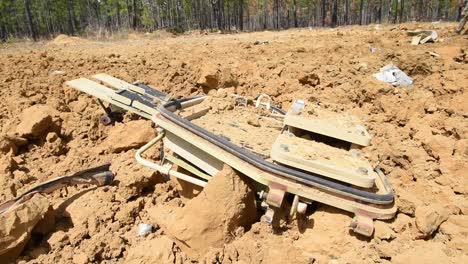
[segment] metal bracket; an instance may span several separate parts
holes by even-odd
[[[266,202],[270,205],[279,208],[281,208],[286,192],[286,187],[282,185],[275,183],[271,183],[269,186],[269,191],[266,197]]]
[[[373,233],[374,229],[374,223],[372,218],[366,216],[360,215],[356,215],[352,220],[350,223],[349,227],[355,232],[362,235],[370,237]]]
[[[265,222],[271,224],[273,221],[274,215],[274,211],[271,207],[267,207],[267,208],[266,212],[264,216],[265,216]]]

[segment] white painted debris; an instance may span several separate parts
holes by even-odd
[[[53,70],[55,71],[52,71],[51,70],[50,75],[64,75],[65,73],[65,71],[57,70]]]
[[[292,108],[292,109],[291,113],[294,114],[299,114],[303,108],[304,108],[305,104],[304,100],[297,100],[293,103]]]
[[[416,45],[423,44],[429,42],[433,42],[437,41],[438,37],[438,35],[436,31],[428,30],[419,30],[415,31],[410,31],[409,30],[408,35],[413,36],[411,43],[411,45]]]
[[[138,225],[138,236],[145,236],[151,233],[153,229],[153,226],[150,224],[148,224],[142,223]]]
[[[386,66],[381,68],[379,73],[374,74],[373,76],[377,79],[381,81],[389,83],[395,86],[408,86],[412,84],[413,83],[413,79],[407,75],[397,67],[392,64],[390,64]]]

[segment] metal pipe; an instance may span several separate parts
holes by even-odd
[[[158,136],[137,150],[135,154],[135,158],[138,162],[144,166],[152,169],[158,171],[163,174],[178,178],[185,181],[189,182],[198,186],[204,187],[208,182],[203,181],[182,173],[176,171],[172,171],[171,169],[142,158],[142,154],[147,151],[147,150],[158,142],[165,136],[164,130],[160,131]]]
[[[200,103],[207,97],[205,96],[196,96],[198,97],[191,98],[188,100],[184,101],[180,103],[181,107],[181,109],[184,109]],[[177,109],[176,105],[173,105],[166,108],[166,109],[172,112],[177,110]]]

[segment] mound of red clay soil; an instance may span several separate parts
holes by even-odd
[[[209,248],[219,248],[233,240],[236,236],[244,233],[246,228],[249,228],[254,222],[258,220],[255,199],[253,192],[242,178],[237,175],[229,166],[225,165],[223,169],[209,181],[208,185],[204,189],[198,196],[188,201],[184,207],[172,209],[170,213],[166,213],[167,208],[161,207],[156,207],[150,211],[150,214],[158,225],[171,237],[178,241],[182,249],[191,256],[200,256],[208,252]]]
[[[61,34],[59,35],[49,42],[46,44],[49,45],[63,46],[68,45],[76,45],[85,43],[90,42],[87,40],[82,38]]]

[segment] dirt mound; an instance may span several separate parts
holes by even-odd
[[[49,42],[46,44],[49,45],[63,46],[70,45],[74,45],[83,44],[89,42],[88,40],[77,37],[61,34],[59,35]]]
[[[302,250],[295,246],[297,235],[288,233],[278,234],[267,224],[263,223],[255,223],[247,234],[227,245],[221,249],[213,249],[203,256],[202,260],[206,263],[269,263],[274,264],[291,263],[302,264],[317,263],[314,261],[319,260],[318,263],[322,263],[322,259],[318,259],[307,250]]]
[[[176,208],[172,210],[170,214],[165,213],[166,209],[162,207],[157,207],[151,210],[150,214],[169,236],[173,237],[180,242],[180,246],[188,253],[193,256],[202,255],[206,253],[210,248],[218,248],[231,241],[238,235],[243,234],[247,228],[258,219],[257,214],[254,194],[247,184],[229,167],[225,166],[209,183],[199,195],[191,200],[182,208]]]

